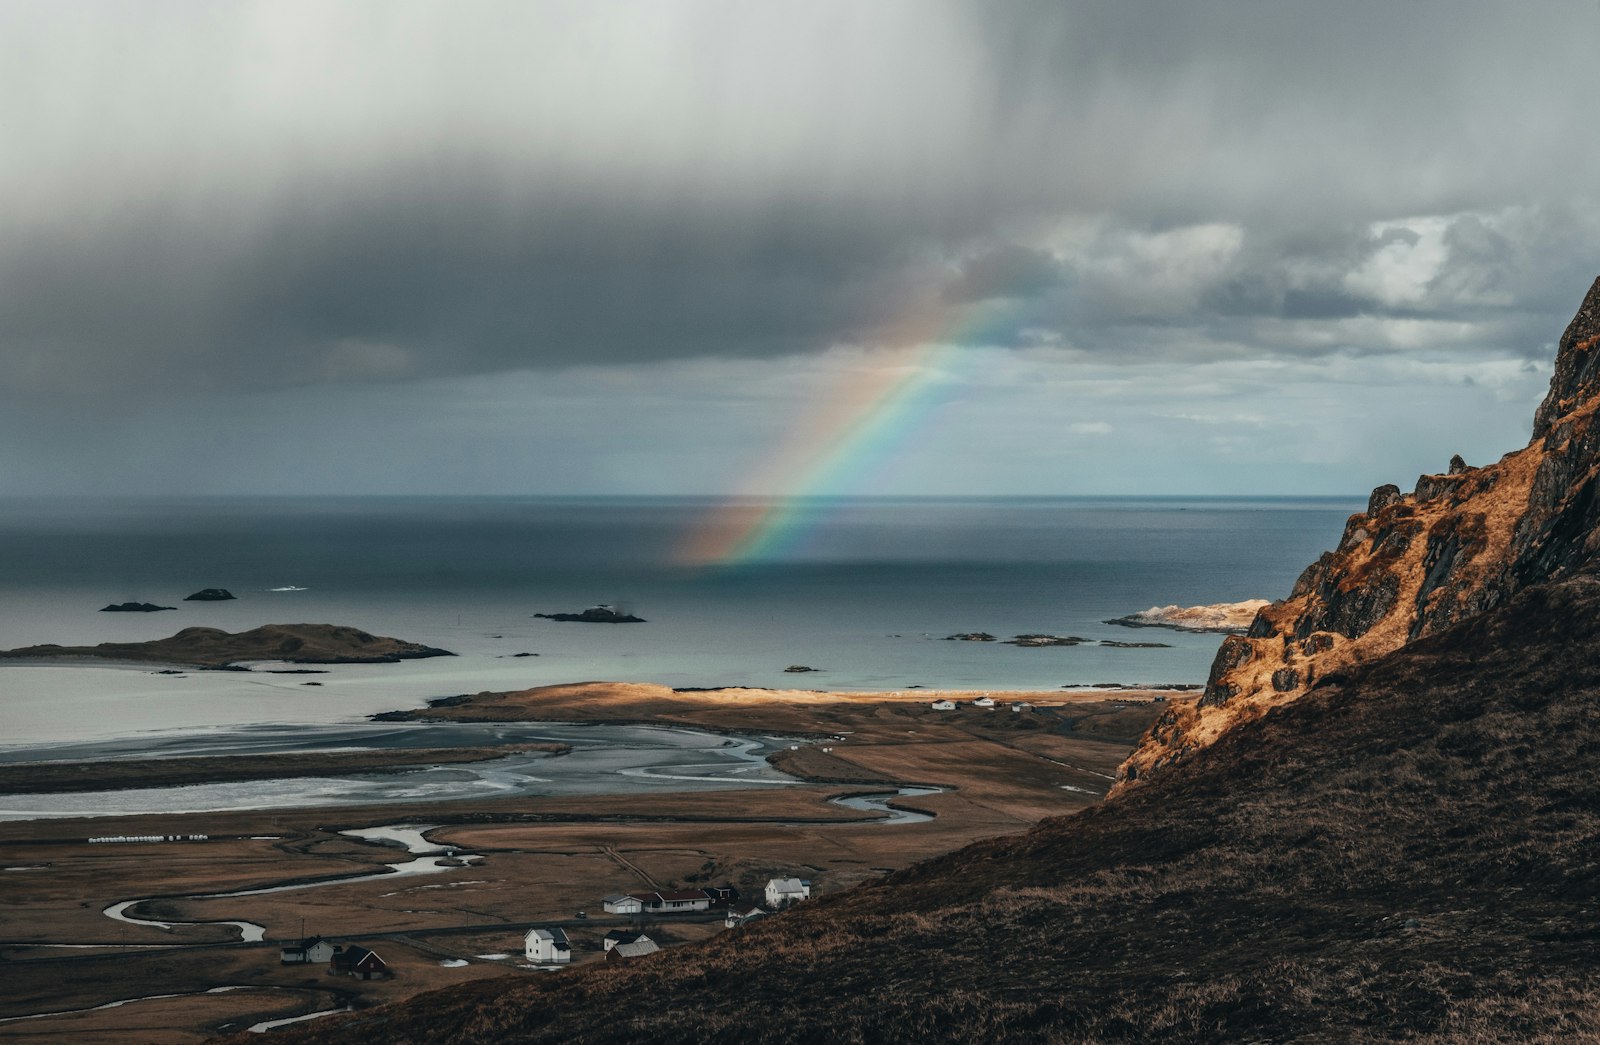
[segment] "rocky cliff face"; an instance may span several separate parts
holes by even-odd
[[[1306,569],[1287,598],[1261,609],[1245,636],[1230,636],[1219,648],[1202,699],[1194,706],[1172,708],[1151,730],[1121,769],[1119,791],[1178,761],[1238,725],[1262,716],[1269,708],[1295,700],[1320,683],[1338,682],[1343,671],[1499,606],[1524,587],[1572,574],[1600,550],[1600,289],[1598,278],[1560,340],[1550,391],[1536,413],[1530,445],[1484,467],[1470,468],[1457,455],[1445,473],[1420,476],[1410,495],[1391,484],[1374,489],[1365,512],[1350,517],[1337,546]]]

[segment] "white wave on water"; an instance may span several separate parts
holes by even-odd
[[[291,586],[274,587],[265,590],[272,592],[282,592],[305,591],[310,589],[306,587],[295,586]]]

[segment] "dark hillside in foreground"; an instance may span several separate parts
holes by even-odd
[[[1028,834],[984,842],[783,916],[635,963],[484,983],[420,997],[404,1005],[285,1029],[277,1036],[296,1041],[472,1042],[1085,1041],[1565,1041],[1600,1038],[1600,577],[1590,574],[1525,591],[1504,607],[1382,658],[1232,731],[1177,771],[1083,814],[1044,822]]]

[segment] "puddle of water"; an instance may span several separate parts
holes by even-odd
[[[415,856],[443,852],[446,847],[429,842],[424,838],[424,833],[438,826],[434,824],[401,824],[348,830],[339,832],[344,835],[369,841],[399,845]]]
[[[261,1022],[247,1027],[247,1032],[254,1033],[265,1033],[280,1027],[316,1019],[331,1015],[353,1011],[348,1007],[324,1010],[298,1016]]]

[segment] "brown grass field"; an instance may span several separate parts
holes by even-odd
[[[1139,734],[1175,695],[1138,692],[994,694],[998,708],[933,712],[934,693],[862,694],[748,690],[677,693],[660,686],[593,683],[473,697],[411,715],[432,719],[654,722],[733,732],[843,738],[776,752],[773,764],[810,784],[757,790],[486,800],[423,804],[0,823],[0,959],[7,966],[0,1018],[77,1009],[156,994],[190,994],[221,986],[278,988],[142,1001],[107,1010],[0,1024],[0,1041],[66,1035],[81,1041],[192,1041],[264,1020],[352,1004],[361,1009],[469,979],[548,975],[519,966],[523,931],[532,924],[566,923],[577,963],[600,960],[600,936],[626,919],[602,915],[599,898],[609,892],[733,883],[753,898],[767,878],[786,873],[813,879],[818,894],[835,892],[981,838],[1024,830],[1040,818],[1096,803]],[[428,837],[481,855],[483,862],[433,875],[377,878],[249,897],[196,898],[198,894],[368,874],[405,857],[400,850],[341,836],[342,829],[392,823],[437,823]],[[276,946],[297,937],[304,931],[375,948],[398,972],[393,980],[365,982],[327,976],[325,966],[281,967]],[[930,822],[882,825],[880,814],[841,807],[828,800],[896,784],[932,785],[947,790],[895,803],[935,815]],[[173,922],[243,919],[266,926],[266,942],[244,945],[230,926],[174,924],[170,929],[113,922],[101,912],[108,904],[147,897],[130,915]],[[665,919],[650,926],[651,935],[668,945],[714,935],[722,921]],[[207,842],[88,845],[89,835],[209,834]],[[1036,707],[1013,714],[1010,700],[1030,700]],[[515,961],[479,959],[504,952]]]

